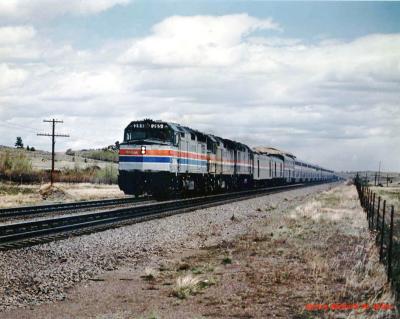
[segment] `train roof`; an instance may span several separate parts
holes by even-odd
[[[259,146],[252,149],[245,144],[228,139],[226,139],[210,134],[206,134],[201,132],[197,130],[192,129],[186,126],[183,126],[177,123],[163,121],[159,120],[146,119],[129,122],[131,123],[126,127],[130,127],[133,123],[141,123],[145,122],[150,123],[159,123],[166,124],[172,128],[175,131],[183,133],[190,133],[195,135],[203,141],[207,138],[216,143],[222,143],[226,147],[233,149],[239,149],[243,151],[246,150],[261,154],[269,155],[282,160],[294,160],[297,166],[299,165],[322,170],[327,172],[334,173],[333,171],[325,169],[317,165],[309,163],[305,161],[297,159],[295,155],[289,152],[277,149],[273,147]]]
[[[243,151],[246,150],[251,151],[251,148],[244,144],[239,142],[234,141],[229,139],[225,139],[211,134],[206,134],[201,132],[197,130],[192,129],[188,127],[180,125],[176,123],[166,123],[169,125],[174,129],[178,131],[184,132],[188,132],[204,138],[205,136],[214,142],[218,142],[224,145],[225,147],[233,149],[239,149]]]
[[[259,154],[262,154],[267,155],[271,157],[277,158],[284,161],[294,161],[297,157],[291,153],[281,150],[271,147],[267,147],[259,146],[254,148],[253,147],[253,151]]]
[[[277,148],[261,146],[260,146],[252,148],[254,149],[252,150],[257,153],[269,155],[273,155],[277,156],[288,157],[294,159],[296,158],[296,156],[289,152],[277,149]]]
[[[311,168],[328,172],[333,173],[334,173],[333,171],[326,169],[318,165],[310,163],[309,162],[298,159],[296,159],[295,164],[301,166],[303,166]]]

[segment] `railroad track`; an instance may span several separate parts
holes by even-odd
[[[119,198],[102,200],[86,201],[75,202],[67,203],[53,204],[30,206],[25,206],[13,208],[0,209],[0,219],[7,218],[21,217],[30,216],[41,214],[71,210],[78,210],[90,208],[94,208],[111,206],[128,204],[135,203],[139,203],[148,200],[148,197],[135,198],[133,197],[128,197],[124,198]]]
[[[5,250],[19,248],[60,239],[94,232],[152,219],[159,218],[171,215],[231,202],[303,187],[310,186],[310,184],[297,184],[293,185],[274,187],[207,196],[176,200],[153,203],[130,207],[99,211],[64,217],[59,217],[43,220],[17,223],[0,226],[0,250]]]

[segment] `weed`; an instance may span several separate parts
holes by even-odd
[[[190,274],[187,275],[182,277],[177,278],[177,280],[174,288],[172,294],[176,297],[180,299],[186,299],[189,295],[193,295],[194,294],[198,291],[199,287],[200,280],[196,277]]]
[[[207,264],[207,265],[198,266],[191,269],[191,272],[194,274],[203,274],[205,273],[214,271],[214,268],[210,265]]]
[[[215,278],[211,277],[210,278],[203,280],[200,281],[198,285],[200,289],[203,289],[207,288],[216,284],[216,282]]]
[[[192,273],[195,274],[204,274],[204,269],[201,267],[195,267],[191,269]]]
[[[157,271],[154,269],[150,268],[146,268],[144,272],[146,273],[141,277],[148,281],[154,281],[157,276]]]
[[[180,263],[177,268],[178,271],[183,271],[188,270],[190,269],[190,265],[188,263],[182,262],[184,263]]]
[[[272,281],[277,284],[281,283],[281,275],[280,271],[274,271],[273,274]]]
[[[231,258],[227,256],[228,257],[224,257],[222,260],[222,264],[226,265],[228,264],[232,264],[232,260]]]
[[[285,272],[282,273],[282,278],[286,280],[289,278],[289,273]]]
[[[272,205],[270,206],[269,206],[265,208],[265,212],[268,212],[273,210],[276,209],[276,206]]]
[[[160,265],[158,270],[162,272],[162,271],[166,271],[169,270],[168,266],[166,264],[162,264]]]
[[[254,233],[252,237],[254,237],[251,239],[255,242],[260,242],[267,241],[271,239],[269,235],[263,234],[261,234],[257,232],[255,233]]]
[[[159,319],[160,317],[158,315],[154,314],[149,314],[151,315],[147,318],[150,319]]]

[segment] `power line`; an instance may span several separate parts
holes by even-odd
[[[63,121],[53,119],[51,120],[43,120],[43,122],[53,123],[52,124],[52,132],[51,134],[47,133],[37,133],[37,136],[48,136],[52,137],[52,159],[51,178],[51,185],[53,185],[54,179],[54,172],[55,152],[55,137],[69,137],[69,135],[63,134],[55,134],[55,124],[58,123],[63,123]]]

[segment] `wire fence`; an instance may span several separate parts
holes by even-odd
[[[388,282],[391,282],[395,290],[397,297],[400,287],[400,243],[398,240],[400,233],[400,217],[395,215],[394,206],[387,203],[387,201],[379,196],[357,175],[354,181],[359,197],[361,205],[366,213],[369,229],[375,236],[376,244],[379,250],[380,261],[386,266]]]

